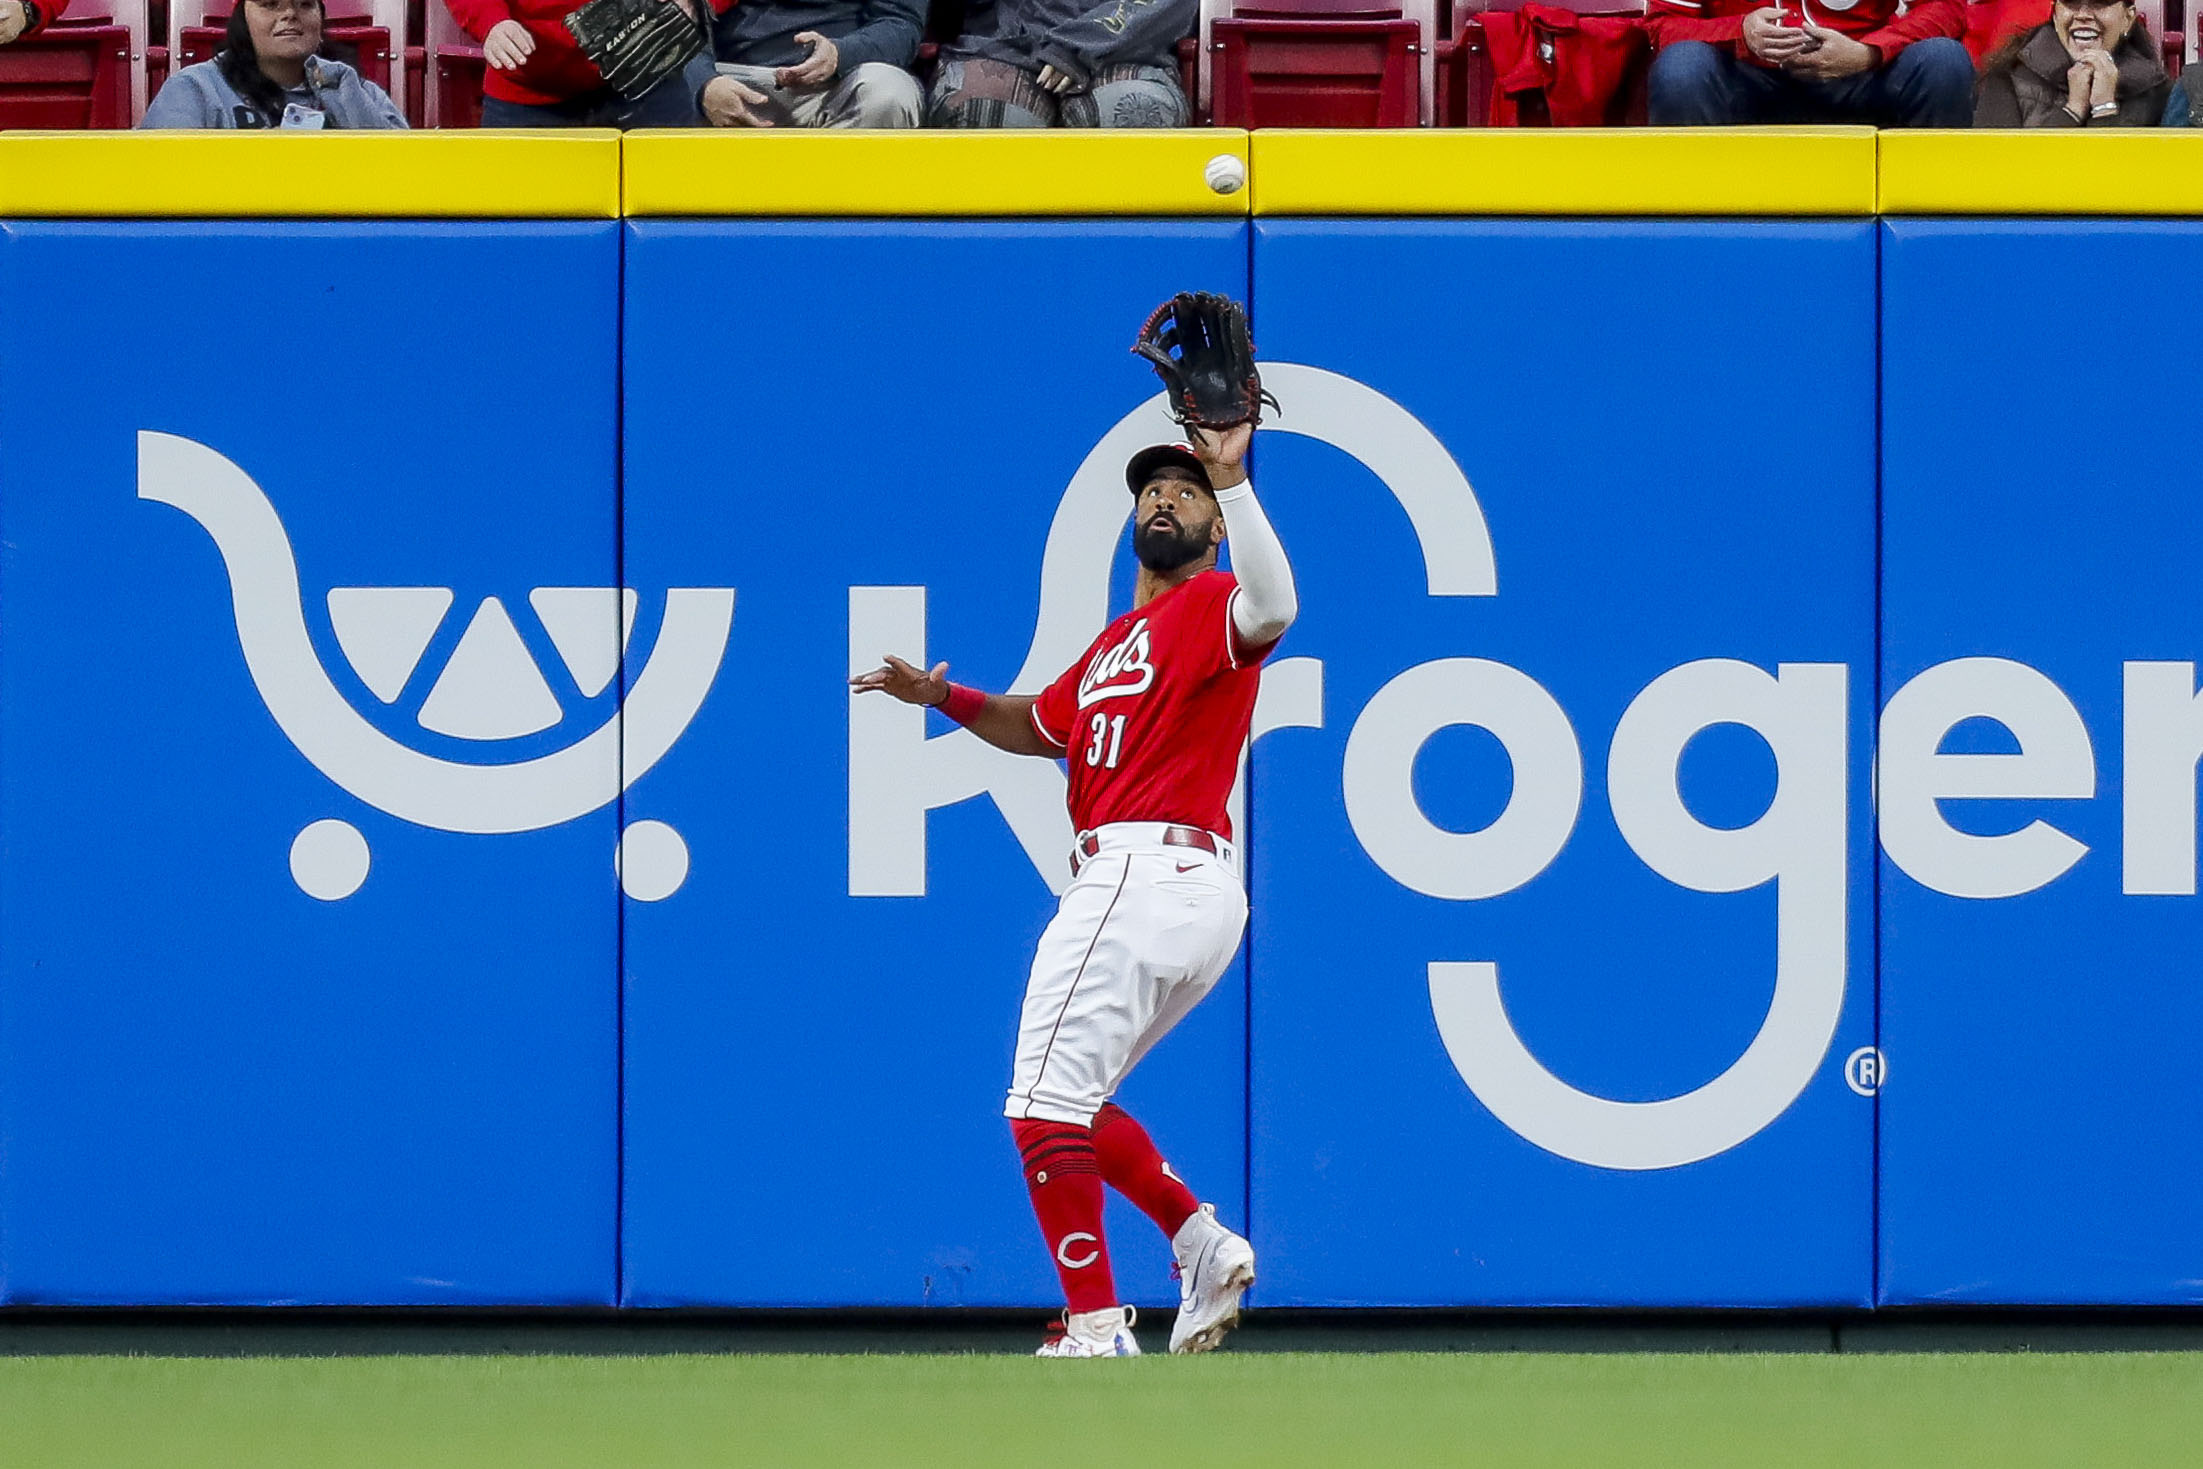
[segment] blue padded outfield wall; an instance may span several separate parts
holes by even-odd
[[[530,606],[540,588],[595,588],[609,650],[617,572],[617,226],[545,223],[522,226],[7,225],[0,244],[0,385],[14,400],[0,424],[0,833],[0,1221],[7,1299],[25,1302],[610,1303],[616,1290],[617,916],[609,880],[619,771],[614,688],[586,699]],[[560,299],[555,350],[501,349],[484,313],[498,291]],[[383,307],[388,279],[420,283],[416,321],[450,323],[442,340],[408,343]]]
[[[1304,616],[1268,670],[1242,801],[1254,914],[1244,963],[1130,1081],[1123,1099],[1263,1254],[1257,1305],[1777,1307],[2197,1300],[2203,1267],[2195,817],[2200,530],[2174,456],[2197,411],[2176,391],[2060,415],[2014,399],[1983,303],[2016,307],[2082,252],[2140,281],[2187,280],[2203,262],[2203,226],[1892,221],[1316,221],[1181,220],[0,225],[0,1302],[1027,1307],[1056,1301],[1000,1108],[1026,960],[1068,871],[1061,773],[844,683],[890,650],[988,687],[1037,690],[1130,595],[1124,457],[1172,431],[1129,340],[1148,309],[1178,288],[1245,295],[1281,411],[1259,439],[1260,482],[1299,574]],[[1128,1208],[1110,1216],[1127,1298],[1172,1301],[1163,1241]],[[1054,343],[1026,375],[995,360],[1003,321]]]
[[[1883,1031],[1893,1077],[1882,1116],[1881,1292],[1891,1302],[2194,1302],[2203,1299],[2203,912],[2196,898],[2194,766],[2203,738],[2195,665],[2203,655],[2203,509],[2183,451],[2199,427],[2195,394],[2154,384],[2107,394],[2096,411],[2078,415],[2014,387],[1986,358],[1975,306],[2030,301],[2077,259],[2111,261],[2133,291],[2203,269],[2203,227],[2189,223],[1896,222],[1887,226],[1884,262],[1884,669],[1891,703],[1883,724]]]
[[[1148,311],[1177,288],[1246,293],[1245,222],[908,225],[643,222],[628,227],[626,566],[630,586],[733,586],[739,604],[721,692],[664,765],[633,787],[628,812],[690,827],[691,876],[670,898],[627,904],[625,1299],[636,1305],[992,1305],[1046,1301],[1056,1289],[1001,1110],[1030,950],[1068,877],[1070,832],[1058,765],[997,753],[928,711],[847,692],[846,677],[886,654],[950,661],[958,679],[1035,691],[1074,661],[1131,589],[1123,460],[1172,429],[1149,399],[1155,379],[1125,348]],[[1179,1170],[1228,1212],[1244,1218],[1245,988],[1235,972],[1130,1082],[1123,1098],[1164,1139]],[[801,315],[803,328],[729,337],[689,288],[704,281],[843,283],[824,294],[793,286],[771,309]],[[1050,365],[1021,382],[986,364],[998,303],[1046,301]],[[1110,1221],[1130,1299],[1176,1303],[1165,1241],[1121,1200]],[[904,299],[911,314],[881,321],[882,302]]]
[[[1263,488],[1294,558],[1305,611],[1272,673],[1311,693],[1254,751],[1253,1194],[1266,1302],[1865,1305],[1872,1273],[1873,1105],[1845,1087],[1840,1058],[1873,1040],[1869,834],[1864,801],[1873,660],[1874,242],[1871,224],[1339,223],[1262,223],[1254,252],[1258,339],[1266,355],[1338,377],[1291,391],[1264,447]],[[1809,280],[1822,307],[1784,349],[1815,365],[1813,383],[1768,392],[1760,413],[1732,367],[1762,311],[1750,292],[1659,290],[1655,281]],[[1814,421],[1814,453],[1789,447],[1802,414]]]

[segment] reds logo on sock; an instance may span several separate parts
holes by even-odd
[[[1149,623],[1145,617],[1133,624],[1122,641],[1097,653],[1082,677],[1078,694],[1078,707],[1082,709],[1106,699],[1141,694],[1153,684],[1155,673],[1150,661]]]
[[[1072,1232],[1063,1237],[1056,1248],[1056,1258],[1064,1267],[1072,1269],[1086,1268],[1100,1258],[1099,1241],[1096,1235],[1084,1232]],[[1084,1242],[1095,1247],[1075,1259],[1070,1252],[1075,1242]]]

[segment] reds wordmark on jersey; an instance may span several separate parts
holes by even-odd
[[[1226,837],[1233,837],[1226,806],[1249,730],[1264,656],[1276,645],[1250,650],[1241,646],[1229,612],[1238,581],[1228,572],[1209,569],[1115,619],[1093,642],[1084,656],[1045,690],[1031,707],[1032,722],[1043,739],[1065,751],[1069,765],[1069,807],[1075,829],[1084,832],[1113,822],[1164,822],[1197,826]]]

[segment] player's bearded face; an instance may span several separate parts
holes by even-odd
[[[1159,504],[1153,496],[1143,496],[1139,508],[1140,520],[1134,532],[1134,551],[1143,566],[1159,574],[1168,574],[1200,559],[1212,548],[1214,509],[1173,495],[1170,502]]]

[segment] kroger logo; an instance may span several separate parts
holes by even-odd
[[[1648,1102],[1597,1096],[1557,1076],[1525,1045],[1502,1001],[1499,961],[1489,956],[1431,955],[1426,972],[1436,1029],[1461,1079],[1502,1124],[1551,1153],[1598,1167],[1643,1171],[1683,1166],[1735,1148],[1780,1117],[1821,1070],[1842,1013],[1847,976],[1848,667],[1839,663],[1752,664],[1712,657],[1669,668],[1630,699],[1605,754],[1605,794],[1621,837],[1651,871],[1683,889],[1722,894],[1775,884],[1774,989],[1756,1034],[1720,1075],[1685,1094]],[[1403,668],[1353,714],[1340,772],[1346,815],[1369,860],[1405,889],[1468,903],[1512,892],[1536,880],[1568,845],[1584,805],[1586,756],[1571,717],[1532,672],[1466,655]],[[2097,757],[2073,701],[2040,670],[2003,658],[1959,658],[1928,668],[1895,692],[1882,712],[1876,767],[1879,842],[1896,866],[1926,888],[1961,899],[2000,899],[2035,891],[2069,871],[2088,849],[2045,819],[1996,836],[1959,830],[1939,803],[1964,799],[2092,799]],[[1002,755],[963,729],[928,737],[922,711],[888,700],[849,703],[849,893],[885,896],[925,892],[927,811],[984,794],[996,804],[1041,877],[1060,891],[1070,839],[1060,771],[1051,763]],[[1369,386],[1315,367],[1265,363],[1263,372],[1291,413],[1262,430],[1306,435],[1335,446],[1367,466],[1404,508],[1419,542],[1430,596],[1497,596],[1496,563],[1482,510],[1462,470],[1428,427]],[[2187,896],[2196,893],[2196,763],[2203,754],[2203,707],[2192,662],[2125,663],[2123,891]],[[1128,512],[1120,468],[1133,450],[1174,434],[1158,396],[1125,417],[1084,460],[1058,505],[1045,547],[1034,639],[1012,691],[1032,694],[1075,659],[1108,616],[1110,569]],[[1479,831],[1450,831],[1424,812],[1413,787],[1415,758],[1432,734],[1453,725],[1479,726],[1501,741],[1514,770],[1507,807]],[[1777,788],[1757,819],[1736,829],[1706,826],[1685,805],[1677,767],[1694,736],[1722,723],[1752,729],[1775,755]],[[851,673],[870,667],[882,647],[924,655],[926,588],[861,586],[849,589]],[[1268,665],[1251,733],[1326,724],[1322,660],[1298,655]],[[2003,754],[1944,753],[1949,732],[1976,718],[2003,725],[2017,749]],[[1872,1096],[1885,1062],[1874,1052],[1872,1085],[1846,1071],[1851,1091]]]
[[[713,684],[730,632],[736,593],[728,588],[671,588],[652,653],[612,713],[570,743],[533,759],[496,760],[499,744],[558,726],[565,713],[499,598],[482,599],[414,718],[428,732],[486,747],[482,761],[450,760],[411,747],[379,729],[355,708],[323,665],[309,634],[292,544],[272,503],[245,471],[213,449],[173,434],[138,434],[138,497],[180,509],[210,535],[225,564],[239,642],[253,684],[283,733],[332,782],[380,811],[421,826],[457,833],[516,833],[558,825],[605,806],[659,762],[693,720]],[[385,706],[398,700],[454,603],[449,587],[332,587],[326,601],[338,645],[360,682]],[[529,604],[585,700],[597,697],[616,679],[639,602],[635,591],[608,587],[536,587]],[[327,901],[348,897],[364,883],[370,862],[365,836],[350,823],[329,817],[306,824],[290,848],[291,872],[302,891]],[[689,853],[679,833],[660,821],[637,821],[624,828],[615,857],[624,891],[640,901],[668,897],[685,880]]]

